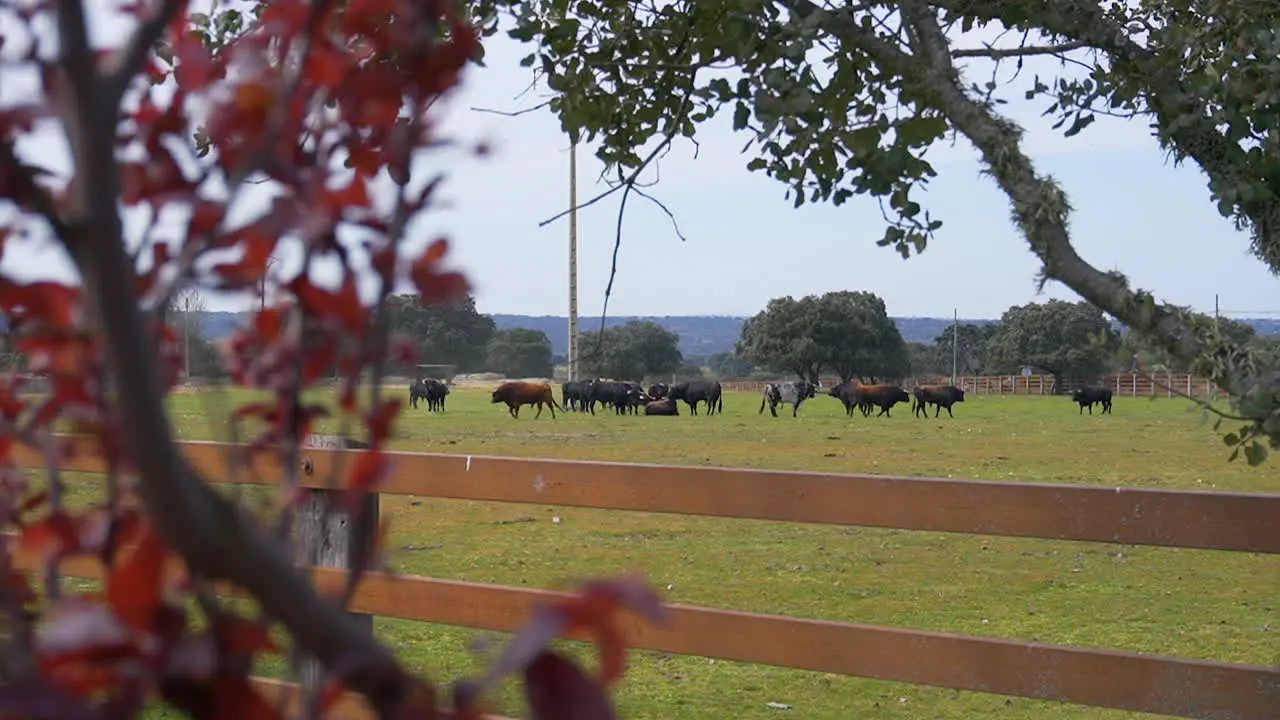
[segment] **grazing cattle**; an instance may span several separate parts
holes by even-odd
[[[565,411],[582,411],[587,410],[587,399],[590,393],[591,381],[569,381],[562,384],[562,406]]]
[[[412,408],[417,408],[419,399],[426,399],[428,411],[444,410],[446,396],[450,393],[446,383],[434,378],[421,379],[410,385],[410,400]]]
[[[911,402],[911,396],[901,386],[880,384],[872,385],[866,385],[859,383],[854,385],[855,396],[861,406],[864,400],[867,405],[879,407],[880,411],[875,417],[884,416],[891,417],[890,410],[894,405],[900,402]]]
[[[1084,409],[1087,405],[1092,416],[1092,406],[1098,402],[1102,407],[1101,414],[1110,414],[1112,407],[1112,392],[1109,388],[1093,387],[1086,387],[1074,391],[1071,396],[1072,400],[1080,405],[1080,414],[1083,414]]]
[[[648,403],[651,399],[639,383],[629,382],[622,382],[620,391],[615,395],[613,403],[616,414],[637,414],[640,408]]]
[[[501,384],[492,394],[492,404],[503,402],[507,404],[512,417],[518,419],[519,410],[522,405],[537,405],[536,419],[542,414],[544,404],[550,407],[553,420],[556,408],[563,410],[556,402],[549,382],[509,381]]]
[[[827,394],[840,400],[845,409],[847,416],[852,417],[854,408],[859,408],[863,413],[864,417],[868,415],[870,411],[870,407],[869,403],[859,403],[854,387],[851,384],[843,382],[834,386],[828,390]]]
[[[707,404],[707,415],[709,416],[717,412],[722,413],[723,408],[722,399],[722,385],[717,381],[690,381],[676,384],[669,388],[668,397],[673,400],[684,400],[689,407],[691,415],[697,415],[697,403],[705,401]]]
[[[640,387],[640,383],[619,382],[621,380],[604,380],[597,378],[590,382],[589,399],[585,404],[594,416],[596,402],[606,407],[612,407],[613,411],[619,415],[629,410],[634,413],[635,407],[644,395],[644,389]]]
[[[758,414],[762,414],[767,404],[773,417],[777,417],[777,406],[781,404],[793,404],[793,417],[797,416],[798,410],[805,400],[814,397],[819,385],[806,381],[794,382],[766,383],[763,390],[762,402]]]
[[[653,415],[660,416],[679,416],[677,401],[671,398],[662,399],[651,401],[645,404],[644,415],[649,416]]]
[[[927,417],[927,404],[935,404],[935,419],[939,416],[940,410],[944,408],[948,410],[949,417],[954,417],[952,411],[952,405],[957,402],[964,402],[964,390],[951,385],[925,385],[914,387],[913,392],[914,399],[913,412],[918,417]]]
[[[911,395],[899,386],[878,384],[870,385],[855,381],[851,383],[842,383],[832,388],[828,394],[841,400],[846,409],[846,414],[851,416],[853,407],[858,407],[866,418],[874,407],[879,407],[880,411],[875,417],[883,415],[891,417],[890,410],[897,402],[911,402]]]
[[[664,383],[658,382],[651,385],[648,390],[648,394],[651,399],[656,400],[664,399],[668,396],[669,386]]]

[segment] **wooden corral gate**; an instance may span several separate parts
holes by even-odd
[[[381,492],[432,497],[783,521],[1280,554],[1280,493],[1225,492],[668,466],[396,452],[392,473]],[[668,625],[658,627],[627,616],[625,633],[631,647],[856,676],[1192,718],[1220,720],[1268,720],[1280,718],[1280,667],[1272,667],[766,614],[673,604]],[[351,610],[370,614],[500,631],[517,631],[536,601],[559,595],[552,591],[422,577],[369,573],[358,587]],[[236,447],[212,442],[184,442],[185,455],[209,478],[225,482],[227,457]],[[351,463],[350,450],[303,449],[315,472],[302,482],[318,489],[335,462]],[[266,484],[280,483],[285,472],[274,459],[260,458],[254,471],[236,474]],[[314,581],[325,590],[340,588],[346,573],[339,569],[314,569]],[[63,563],[65,573],[89,578],[102,575],[96,559]],[[99,459],[81,456],[65,464],[64,469],[100,473]],[[352,717],[368,717],[363,701],[350,697],[340,706]],[[35,452],[15,449],[14,455],[24,466],[43,467]],[[23,569],[35,570],[35,558],[19,553],[16,558]],[[265,679],[260,686],[275,693],[283,684]]]

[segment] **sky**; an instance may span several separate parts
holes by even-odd
[[[839,207],[819,204],[793,208],[783,184],[744,169],[751,156],[741,151],[749,136],[731,131],[727,114],[699,128],[697,158],[691,143],[678,141],[656,169],[661,181],[648,190],[672,210],[686,240],[681,242],[661,209],[634,195],[627,208],[609,315],[753,315],[773,297],[849,289],[872,291],[884,299],[890,315],[995,318],[1012,305],[1079,297],[1055,281],[1036,294],[1037,261],[1010,222],[1008,201],[981,169],[967,141],[934,147],[929,156],[938,172],[920,202],[946,223],[924,253],[904,261],[894,249],[875,246],[884,226],[875,202],[859,197]],[[451,238],[453,264],[470,276],[480,312],[564,316],[568,305],[568,218],[540,227],[539,223],[568,208],[569,140],[548,110],[508,118],[475,108],[515,111],[546,99],[543,87],[517,98],[531,82],[530,71],[517,65],[526,48],[500,34],[486,41],[486,68],[468,68],[461,88],[441,105],[440,134],[470,143],[487,140],[494,152],[482,159],[465,152],[435,152],[414,171],[447,173],[440,197],[449,204],[410,225],[411,240],[421,245],[443,232]],[[1040,113],[1044,105],[1022,100],[1022,81],[1007,92],[1006,112],[1026,129],[1024,146],[1042,171],[1060,181],[1075,209],[1070,230],[1081,256],[1103,270],[1118,269],[1161,299],[1211,313],[1217,293],[1225,314],[1280,313],[1280,281],[1248,252],[1248,238],[1215,212],[1203,174],[1193,164],[1175,168],[1158,147],[1144,122],[1101,118],[1076,138],[1063,138]],[[620,192],[579,212],[579,313],[599,316],[609,275]],[[75,277],[62,250],[47,242],[9,247],[0,270],[21,277]],[[130,29],[129,21],[107,16],[106,3],[91,3],[94,44],[116,46]],[[579,203],[606,189],[597,179],[602,168],[590,146],[578,147]],[[21,148],[43,159],[65,151],[60,137],[49,131]],[[1033,60],[1023,69],[1022,78],[1061,73],[1055,60]],[[0,71],[0,106],[22,94],[22,83]],[[207,296],[210,310],[240,310],[250,302],[243,298]],[[966,76],[984,83],[991,69],[980,62]]]

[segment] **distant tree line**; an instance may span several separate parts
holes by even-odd
[[[627,379],[691,379],[705,376],[721,379],[763,379],[787,376],[816,380],[820,374],[865,382],[898,381],[914,376],[950,377],[955,333],[955,370],[958,375],[1015,374],[1028,365],[1037,373],[1089,382],[1111,372],[1190,372],[1190,365],[1132,334],[1116,331],[1102,312],[1088,303],[1055,300],[1010,307],[997,322],[960,324],[943,332],[928,343],[905,341],[880,297],[867,291],[838,291],[817,295],[773,298],[761,312],[745,321],[735,350],[706,356],[682,355],[679,335],[650,320],[635,319],[603,329],[583,329],[579,335],[579,376]],[[390,296],[387,310],[393,331],[413,344],[419,364],[453,364],[459,373],[494,372],[510,377],[554,377],[567,358],[553,353],[552,343],[544,331],[520,327],[497,329],[493,318],[478,311],[473,296],[452,304],[422,306],[414,294]],[[178,294],[165,314],[187,348],[189,375],[199,378],[218,372],[217,345],[206,337],[199,320],[206,308],[198,293]],[[1250,324],[1226,318],[1219,320],[1222,333],[1280,362],[1280,336],[1258,336]],[[389,365],[389,374],[413,375],[418,371],[411,363]],[[6,338],[2,361],[11,366],[14,350]]]
[[[1114,372],[1188,373],[1193,368],[1135,334],[1116,330],[1103,312],[1087,302],[1050,301],[1010,307],[998,322],[958,324],[938,335],[931,343],[905,342],[886,312],[883,301],[871,292],[841,291],[799,298],[785,297],[772,299],[763,311],[745,322],[736,352],[710,357],[708,370],[721,377],[765,377],[784,374],[815,381],[819,374],[837,375],[842,381],[898,381],[910,376],[950,377],[953,367],[958,376],[1014,374],[1029,366],[1036,373],[1088,383]],[[1258,336],[1250,324],[1225,318],[1218,320],[1220,331],[1237,343],[1255,348],[1262,357],[1280,360],[1280,335]]]

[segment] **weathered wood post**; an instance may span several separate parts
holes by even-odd
[[[379,495],[370,492],[361,501],[358,511],[363,514],[360,523],[346,513],[340,505],[342,490],[308,488],[296,512],[294,524],[295,564],[352,570],[370,557],[379,521]],[[368,449],[368,443],[339,435],[311,435],[306,438],[300,460],[306,460],[305,449]],[[321,676],[321,667],[313,658],[305,658],[300,665],[300,678],[304,689],[309,690],[315,686]],[[373,632],[373,615],[352,612],[352,616]]]

